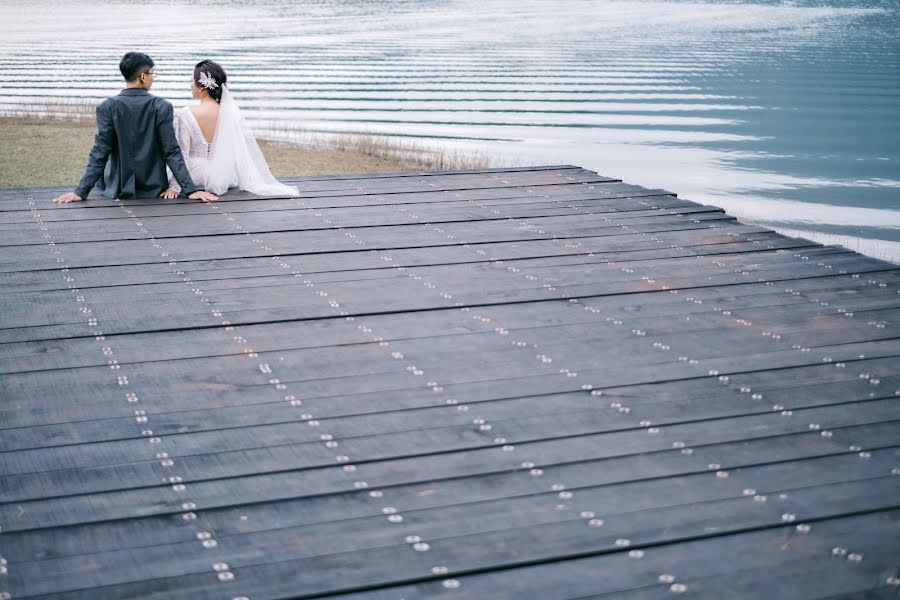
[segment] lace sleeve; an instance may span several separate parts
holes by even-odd
[[[174,112],[173,126],[176,138],[179,146],[184,157],[189,156],[190,144],[190,132],[183,119],[183,109]],[[167,172],[169,179],[169,188],[177,192],[181,192],[181,187],[178,183],[171,170],[167,166]]]

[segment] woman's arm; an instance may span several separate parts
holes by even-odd
[[[174,134],[183,156],[188,156],[190,149],[190,133],[183,121],[182,111],[177,111],[174,113],[173,124]],[[180,193],[182,188],[178,183],[171,169],[167,165],[167,171],[169,179],[168,189],[161,195],[166,198],[176,198]]]
[[[181,148],[175,135],[174,126],[174,114],[171,103],[161,99],[158,114],[158,133],[166,163],[185,194],[194,194],[197,190],[184,162]]]

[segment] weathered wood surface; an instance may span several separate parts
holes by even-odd
[[[164,599],[407,598],[664,598],[681,593],[704,598],[897,598],[900,544],[900,267],[740,223],[719,210],[566,165],[459,172],[296,178],[298,198],[260,198],[234,192],[213,205],[180,200],[121,201],[97,198],[81,205],[52,205],[55,188],[0,190],[0,592],[15,598]]]

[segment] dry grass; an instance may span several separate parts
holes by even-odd
[[[94,124],[46,120],[0,117],[0,146],[5,150],[0,156],[0,187],[20,187],[65,185],[78,183],[86,164],[93,140]]]
[[[415,165],[415,170],[429,171],[460,170],[486,168],[493,166],[488,156],[484,154],[469,154],[425,147],[418,144],[398,142],[384,137],[345,134],[330,138],[326,143],[330,143],[334,148],[359,155],[370,156],[389,156],[404,160],[411,165]]]
[[[0,105],[0,145],[7,150],[0,155],[0,187],[15,187],[75,185],[82,175],[93,140],[94,130],[94,104],[76,100],[70,101],[44,101],[38,105]],[[493,165],[487,155],[467,154],[396,141],[383,137],[360,135],[343,135],[329,136],[293,131],[286,141],[274,141],[286,138],[276,122],[260,132],[260,145],[272,172],[276,177],[382,172],[424,171],[485,168]],[[267,132],[272,134],[273,142],[265,139]]]
[[[277,142],[261,140],[260,146],[272,173],[277,177],[320,175],[411,171],[417,168],[411,164],[395,157],[364,155],[339,149],[329,148],[313,149]]]
[[[20,104],[14,103],[0,104],[0,118],[15,118],[31,120],[48,120],[53,121],[83,123],[88,122],[93,124],[94,120],[96,104],[92,102],[76,99],[60,99],[56,100],[45,100],[38,103]]]

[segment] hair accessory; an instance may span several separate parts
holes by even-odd
[[[200,85],[209,90],[219,87],[214,78],[210,76],[208,72],[201,71],[199,75],[198,82]]]

